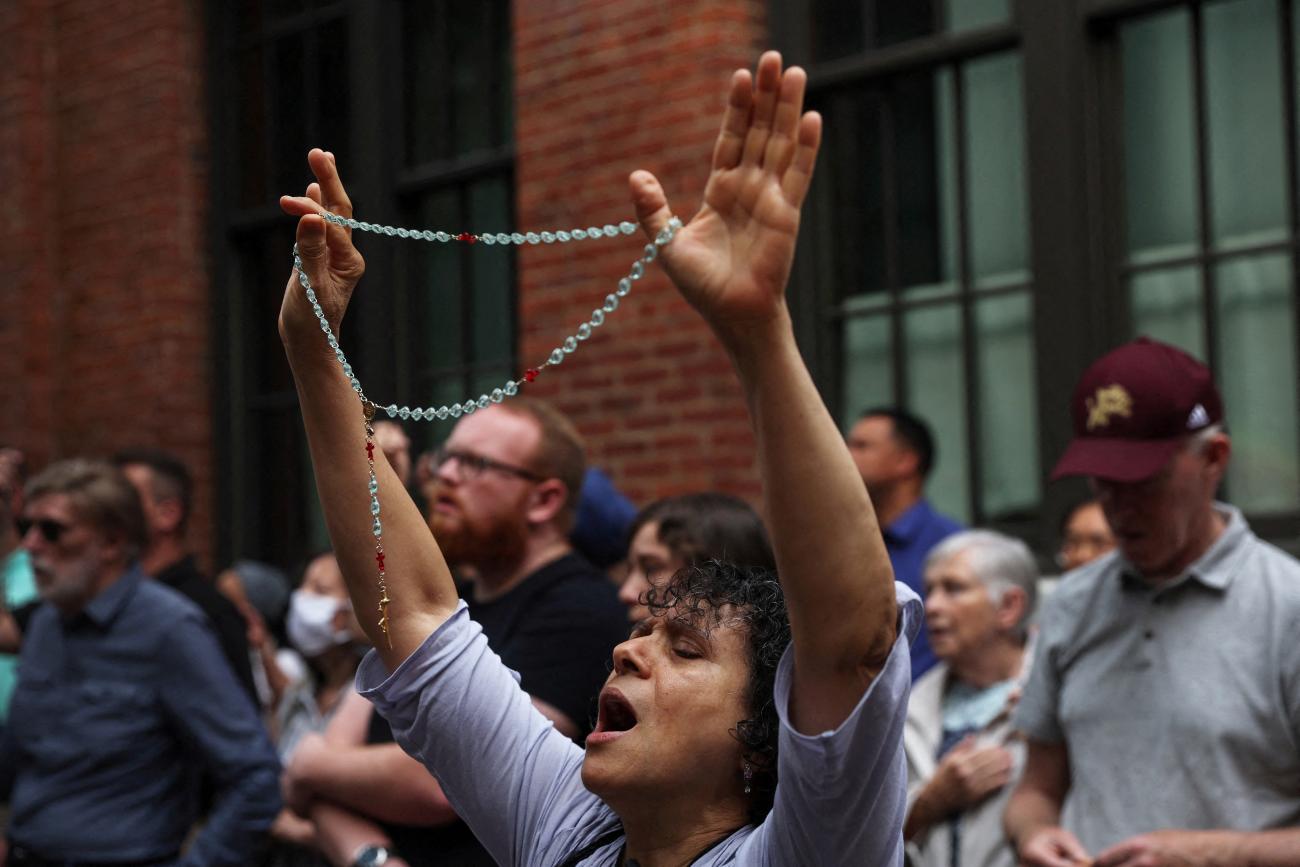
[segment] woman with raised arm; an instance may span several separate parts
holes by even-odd
[[[435,542],[389,468],[375,455],[385,514],[389,634],[367,621],[377,651],[362,663],[357,685],[391,723],[398,741],[438,777],[450,801],[500,863],[511,865],[901,865],[906,780],[902,736],[910,676],[908,641],[921,615],[917,598],[895,582],[871,506],[842,440],[798,354],[784,293],[821,132],[820,116],[802,111],[806,75],[769,51],[755,70],[735,72],[701,210],[661,251],[661,261],[684,296],[703,315],[733,360],[755,429],[766,510],[780,579],[713,564],[687,569],[649,595],[652,613],[614,653],[612,674],[600,697],[598,722],[583,753],[537,712],[465,613]],[[377,610],[373,541],[362,492],[368,478],[358,400],[325,344],[299,281],[291,275],[281,313],[281,332],[296,380],[326,520],[358,612]],[[308,158],[317,179],[304,197],[285,197],[281,207],[300,218],[297,236],[301,258],[329,321],[336,329],[364,266],[346,230],[317,216],[323,209],[352,216],[332,155],[314,150]],[[664,192],[651,174],[636,171],[629,182],[641,226],[653,238],[671,219]]]

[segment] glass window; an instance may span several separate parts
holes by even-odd
[[[1296,314],[1291,262],[1286,254],[1237,259],[1220,265],[1216,273],[1220,372],[1219,379],[1235,450],[1229,467],[1228,486],[1233,501],[1247,511],[1272,512],[1295,508],[1300,487],[1300,433],[1295,422],[1299,414],[1295,352],[1287,350],[1296,345]]]
[[[325,146],[360,178],[349,190],[371,220],[454,231],[501,231],[513,225],[513,162],[509,3],[503,0],[451,6],[409,0],[400,6],[405,17],[401,30],[350,26],[373,11],[355,0],[239,0],[214,14],[214,45],[229,61],[214,89],[223,99],[214,150],[230,189],[214,189],[214,214],[224,246],[217,250],[226,324],[216,349],[229,357],[226,404],[219,410],[223,500],[234,521],[220,528],[222,555],[261,558],[286,567],[326,541],[291,378],[275,327],[279,296],[269,288],[284,285],[294,228],[275,208],[277,194],[301,191],[309,179],[304,160],[308,147]],[[376,374],[367,384],[436,405],[462,400],[504,380],[512,373],[515,329],[514,258],[506,252],[455,245],[405,243],[370,255],[371,273],[384,275],[375,297],[392,299],[402,310],[359,310],[340,338],[350,359]],[[391,172],[362,171],[388,160],[386,140],[405,141],[403,164]],[[357,135],[353,113],[363,104],[382,127],[377,136]],[[386,94],[401,91],[410,101],[392,113],[375,110]],[[392,345],[393,333],[408,335],[410,349]],[[353,155],[354,141],[379,152]],[[395,371],[387,384],[378,372],[386,367]],[[355,94],[362,81],[377,92]]]
[[[1125,84],[1123,105],[1127,231],[1129,256],[1135,261],[1158,260],[1194,252],[1198,230],[1196,189],[1195,122],[1192,100],[1191,14],[1181,10],[1140,21],[1124,28],[1120,37]]]
[[[1025,133],[1021,59],[1016,52],[1001,52],[836,87],[812,98],[826,116],[827,141],[815,213],[826,225],[814,231],[817,278],[833,295],[830,318],[839,323],[839,411],[846,428],[866,406],[899,404],[925,418],[934,430],[940,456],[926,491],[939,508],[961,519],[979,522],[1024,516],[1035,508],[1040,496],[1026,190]]]
[[[509,3],[488,1],[459,8],[410,0],[404,4],[406,49],[411,71],[407,103],[407,169],[421,180],[407,189],[407,209],[415,226],[451,232],[499,232],[513,228],[513,205]],[[406,249],[408,290],[417,331],[413,335],[417,391],[424,406],[460,402],[497,387],[513,374],[515,347],[514,249],[455,244]],[[410,429],[421,448],[447,433],[454,422],[447,421]]]
[[[1286,118],[1294,118],[1294,88],[1283,87],[1295,71],[1284,69],[1282,37],[1295,38],[1281,28],[1284,12],[1278,0],[1220,0],[1121,23],[1125,211],[1128,219],[1128,299],[1134,331],[1173,343],[1212,364],[1224,398],[1235,449],[1225,484],[1227,497],[1251,513],[1284,513],[1300,507],[1300,398],[1297,394],[1295,239],[1290,215],[1295,193],[1283,179],[1293,176],[1296,154],[1287,154]]]
[[[1205,331],[1200,271],[1195,265],[1140,272],[1131,280],[1131,303],[1135,332],[1175,345],[1201,359],[1206,359],[1204,335]]]
[[[816,61],[829,61],[876,49],[936,35],[959,33],[1008,23],[1011,16],[1011,0],[847,0],[814,0],[812,12],[813,55]]]
[[[966,404],[961,315],[960,307],[955,303],[909,310],[904,317],[904,351],[907,367],[907,385],[904,400],[908,408],[926,420],[933,430],[937,446],[937,460],[927,485],[928,498],[942,511],[964,521],[970,520]]]
[[[968,167],[968,196],[971,272],[977,287],[1024,284],[1028,275],[1025,181],[1024,129],[1020,58],[1010,53],[970,62],[962,70],[966,102],[963,146]]]
[[[1283,80],[1278,33],[1277,0],[1235,0],[1205,5],[1203,16],[1206,111],[1209,136],[1205,144],[1209,167],[1212,236],[1219,247],[1281,240],[1287,236],[1286,185],[1278,181],[1285,177],[1282,87]]]

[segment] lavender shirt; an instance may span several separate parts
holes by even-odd
[[[584,753],[535,709],[514,675],[492,651],[462,602],[456,612],[389,676],[376,652],[366,655],[357,674],[357,688],[391,724],[396,740],[437,778],[451,804],[500,864],[553,867],[615,827],[619,820],[608,806],[584,787],[579,777]],[[794,657],[788,647],[779,665],[774,691],[780,720],[777,792],[773,809],[761,824],[742,827],[695,862],[699,865],[825,865],[902,865],[902,827],[905,816],[907,775],[902,740],[911,677],[909,647],[923,615],[919,598],[902,584],[895,584],[899,609],[899,636],[885,666],[838,729],[811,736],[794,731],[787,719]],[[615,866],[624,842],[621,835],[581,861],[581,865]]]

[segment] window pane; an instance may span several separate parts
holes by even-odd
[[[1135,275],[1131,282],[1131,302],[1133,323],[1136,334],[1144,334],[1179,347],[1199,358],[1205,359],[1204,332],[1200,273],[1193,265]]]
[[[902,78],[896,85],[892,102],[895,137],[893,150],[896,167],[893,176],[899,203],[898,230],[901,282],[909,297],[956,289],[956,205],[953,76],[950,68]]]
[[[946,15],[949,32],[958,32],[1005,23],[1010,19],[1010,0],[945,0]]]
[[[1005,54],[970,63],[962,70],[966,101],[964,143],[967,166],[971,268],[977,286],[1027,282],[1027,231],[1025,202],[1023,108],[1020,57],[1015,54]]]
[[[309,141],[316,132],[315,121],[311,114],[306,76],[308,71],[305,48],[306,34],[300,32],[289,34],[273,43],[273,78],[264,85],[269,89],[274,143],[273,152],[273,171],[276,190],[297,192],[305,186],[303,179],[306,171],[305,156],[309,148],[316,143]]]
[[[424,325],[417,333],[420,344],[418,355],[423,369],[440,369],[459,365],[464,355],[462,331],[463,311],[462,303],[463,258],[469,251],[464,244],[420,244],[413,253],[415,264],[410,290],[419,314],[417,320]],[[443,190],[426,196],[419,205],[419,226],[456,232],[455,227],[463,223],[457,190]]]
[[[985,519],[1034,508],[1039,500],[1038,438],[1030,294],[1021,293],[978,300],[975,307],[975,327],[977,334],[980,442],[981,501]]]
[[[449,18],[451,65],[450,81],[443,84],[442,89],[450,85],[453,110],[454,153],[458,155],[485,148],[492,144],[492,112],[497,103],[492,97],[493,74],[497,59],[494,54],[491,26],[492,3],[479,1],[467,4],[456,4]]]
[[[1267,241],[1285,237],[1286,214],[1285,185],[1278,180],[1285,177],[1283,115],[1276,0],[1235,0],[1207,5],[1204,12],[1205,65],[1213,235],[1220,244]]]
[[[268,157],[268,121],[265,102],[267,90],[264,86],[264,55],[260,48],[246,50],[239,54],[236,61],[238,72],[236,101],[237,106],[231,115],[237,119],[238,128],[236,133],[239,143],[239,159],[232,167],[239,175],[239,205],[245,207],[265,204],[270,196]]]
[[[351,166],[349,135],[351,128],[350,111],[350,84],[347,29],[345,20],[340,18],[323,25],[318,32],[319,73],[320,113],[318,140],[321,146],[333,152],[339,165]],[[298,158],[305,165],[305,152]]]
[[[862,411],[875,406],[889,406],[896,403],[893,387],[892,347],[890,321],[887,316],[848,319],[844,324],[842,346],[844,370],[843,380],[842,421],[845,431],[855,422]]]
[[[835,93],[821,106],[826,114],[827,148],[825,189],[829,190],[830,224],[835,240],[833,260],[826,279],[839,297],[847,298],[866,293],[883,291],[886,285],[885,274],[884,190],[882,185],[881,98],[878,93],[860,90]]]
[[[953,33],[1005,23],[1010,19],[1010,0],[815,0],[813,11],[812,42],[814,60],[827,61],[872,49],[943,33]]]
[[[1226,262],[1216,272],[1219,362],[1218,382],[1222,390],[1234,447],[1228,471],[1228,491],[1232,502],[1250,512],[1284,511],[1300,506],[1300,435],[1298,425],[1295,314],[1289,259],[1283,254]]]
[[[906,406],[930,423],[935,435],[938,459],[927,486],[927,495],[939,509],[961,520],[969,520],[969,496],[966,424],[966,395],[964,385],[960,312],[956,304],[912,310],[903,315],[907,380]]]
[[[514,310],[513,273],[514,247],[502,249],[478,245],[468,251],[471,279],[469,287],[472,328],[472,361],[507,361],[513,358]],[[477,231],[501,231],[513,225],[511,217],[511,188],[507,177],[495,177],[476,182],[469,190],[470,225]]]
[[[1195,149],[1196,133],[1192,103],[1190,17],[1186,11],[1176,11],[1130,23],[1122,31],[1125,184],[1128,245],[1132,261],[1186,254],[1195,250],[1197,232],[1196,171]]]
[[[425,2],[408,2],[403,5],[404,41],[404,61],[408,85],[404,90],[406,98],[407,161],[413,165],[450,157],[452,153],[452,110],[445,83],[450,75],[451,54],[446,48],[448,23],[445,5]]]

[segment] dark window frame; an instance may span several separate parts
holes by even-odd
[[[934,36],[819,65],[809,64],[810,26],[806,4],[768,0],[771,33],[788,60],[810,68],[810,90],[861,78],[937,66],[952,59],[1019,47],[1023,73],[1031,276],[1036,289],[1033,304],[1040,466],[1045,476],[1073,436],[1067,404],[1078,376],[1093,359],[1128,337],[1133,327],[1127,294],[1123,215],[1122,129],[1117,109],[1121,77],[1111,33],[1120,21],[1169,9],[1202,5],[1207,0],[1013,0],[1012,25],[959,34]],[[814,273],[816,249],[805,237],[796,262],[790,294],[798,335],[816,380],[833,411],[839,414],[841,363],[836,350],[835,319],[825,317],[828,300]],[[1296,81],[1292,74],[1297,53],[1289,23],[1300,12],[1292,1],[1282,3],[1280,32],[1285,99],[1290,235],[1285,241],[1221,252],[1203,244],[1191,263],[1206,271],[1222,260],[1270,250],[1291,254],[1293,290],[1300,294],[1300,179]],[[1022,521],[997,523],[993,526],[1022,536],[1043,553],[1055,550],[1058,522],[1068,506],[1087,492],[1082,480],[1044,484],[1038,516]],[[1300,512],[1249,516],[1253,527],[1262,536],[1300,553]],[[1207,314],[1213,311],[1214,296],[1203,293]],[[1296,331],[1300,336],[1300,301],[1298,297]],[[1199,195],[1206,195],[1203,167]],[[1294,347],[1300,370],[1300,341]],[[1208,331],[1215,316],[1204,316]]]
[[[375,3],[358,0],[314,0],[304,9],[282,15],[249,30],[236,20],[245,4],[206,4],[212,190],[210,220],[214,367],[212,408],[217,471],[217,515],[228,516],[216,524],[216,561],[226,563],[237,557],[263,557],[285,568],[297,565],[316,545],[320,519],[313,520],[311,475],[304,465],[269,464],[276,477],[255,479],[251,468],[265,446],[261,424],[266,412],[296,415],[297,398],[291,387],[257,392],[266,372],[251,362],[251,349],[266,357],[267,323],[254,322],[246,300],[255,292],[274,292],[287,275],[292,232],[273,195],[290,190],[265,190],[267,202],[241,203],[240,178],[237,52],[306,33],[303,63],[307,85],[304,129],[291,137],[336,150],[357,216],[378,223],[403,226],[408,202],[433,186],[464,181],[478,173],[505,170],[513,204],[514,144],[452,162],[406,167],[403,129],[404,47],[401,5],[393,0]],[[366,303],[350,310],[339,338],[370,394],[378,400],[414,395],[421,378],[415,368],[409,312],[413,288],[409,279],[409,245],[366,235],[358,241],[366,260]],[[347,64],[337,71],[346,87],[336,94],[349,118],[341,141],[323,142],[317,120],[323,113],[317,68],[321,59],[312,47],[316,28],[335,22],[344,28]],[[284,270],[269,274],[255,286],[242,277],[241,243],[262,242],[274,232],[284,235]],[[286,479],[299,486],[305,507],[292,516],[263,516],[284,526],[269,545],[267,530],[250,525],[264,509],[265,488]],[[274,155],[275,117],[268,113],[262,141],[267,185],[285,184],[274,175],[308,178],[305,162],[285,168]],[[278,459],[305,459],[305,441],[298,421],[295,455],[281,454]],[[269,51],[262,61],[261,82],[274,80]],[[511,306],[516,303],[516,273],[511,267]],[[518,329],[512,321],[510,347],[512,362]],[[507,53],[512,36],[508,14],[504,22]]]

